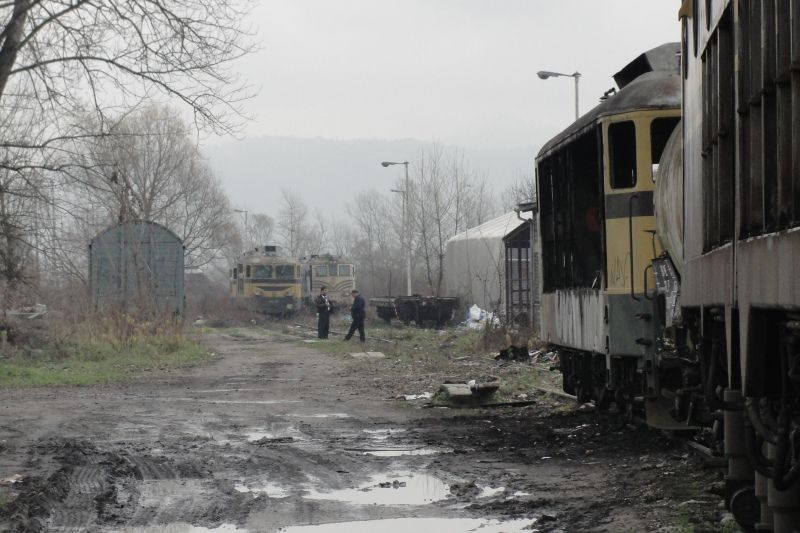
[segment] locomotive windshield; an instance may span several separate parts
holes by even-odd
[[[344,276],[348,277],[352,275],[352,270],[351,265],[347,265],[342,264],[338,265],[338,275],[340,276]]]
[[[273,269],[271,265],[256,265],[254,268],[253,277],[262,279],[267,278],[272,278],[273,274]]]
[[[329,275],[328,272],[328,266],[326,265],[319,265],[314,267],[314,275],[317,277],[326,277]]]
[[[295,276],[295,265],[276,265],[275,268],[275,275],[276,279],[293,279]]]

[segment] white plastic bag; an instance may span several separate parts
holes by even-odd
[[[481,319],[482,310],[475,304],[469,308],[469,320],[475,322],[480,321]]]

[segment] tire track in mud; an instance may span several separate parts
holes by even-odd
[[[34,532],[53,530],[90,530],[104,524],[118,524],[127,522],[138,498],[138,482],[147,479],[177,479],[179,472],[164,459],[152,459],[98,449],[96,445],[87,441],[66,439],[62,440],[50,439],[35,446],[32,450],[31,462],[48,458],[56,465],[50,475],[25,478],[16,498],[2,510],[9,518],[5,526],[11,531]]]

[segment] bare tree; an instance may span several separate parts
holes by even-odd
[[[501,194],[501,200],[504,210],[511,210],[521,203],[525,203],[534,202],[536,198],[536,192],[533,174],[528,173],[526,174],[519,174],[515,179]]]
[[[110,0],[99,2],[88,0],[10,0],[0,5],[3,28],[0,34],[0,107],[7,108],[20,100],[35,100],[59,125],[65,110],[76,110],[85,102],[101,115],[109,108],[137,102],[156,93],[181,101],[192,108],[198,125],[228,132],[235,124],[230,118],[241,115],[238,105],[247,91],[227,67],[230,61],[243,55],[253,48],[243,24],[251,3],[245,0]]]
[[[260,246],[269,245],[272,241],[275,228],[275,222],[273,218],[268,215],[259,213],[255,213],[249,217],[249,221],[247,231],[250,243]]]
[[[359,285],[370,289],[372,294],[384,294],[393,292],[393,282],[400,286],[400,275],[402,262],[398,259],[399,241],[394,240],[387,219],[389,213],[388,200],[375,191],[365,191],[357,194],[353,203],[347,208],[355,225],[355,237],[351,251],[354,259],[360,267],[360,276]]]
[[[70,196],[49,172],[71,177],[95,170],[73,156],[83,154],[84,139],[111,134],[121,110],[132,108],[147,99],[158,98],[181,102],[193,113],[196,127],[222,133],[235,131],[242,122],[240,103],[250,92],[229,69],[230,62],[254,48],[243,25],[252,0],[110,0],[99,2],[87,0],[11,0],[0,4],[0,171],[4,171],[5,245],[14,240],[15,255],[6,252],[5,259],[17,263],[0,274],[0,282],[18,284],[22,256],[20,246],[35,248],[39,233],[54,238],[52,220],[65,214],[68,207],[59,203]],[[46,211],[48,225],[31,227],[25,217],[34,212],[37,217]],[[69,266],[68,256],[48,250],[47,260],[54,256],[62,265]],[[34,198],[36,205],[15,212],[11,207]],[[79,242],[81,224],[73,226]]]
[[[279,214],[277,228],[277,232],[284,248],[290,257],[297,258],[308,252],[308,239],[310,231],[308,227],[308,208],[304,201],[295,193],[288,189],[281,189],[282,205]]]
[[[337,219],[333,219],[330,223],[328,235],[328,244],[332,253],[338,256],[345,257],[350,257],[352,254],[353,245],[356,238],[356,233],[352,227],[346,223]]]
[[[85,239],[111,223],[144,220],[158,222],[172,230],[184,241],[186,268],[199,268],[214,258],[225,243],[227,228],[232,214],[228,200],[219,182],[202,158],[190,135],[188,127],[175,110],[161,106],[149,106],[122,118],[115,125],[110,135],[85,142],[85,155],[76,157],[76,167],[81,169],[64,182],[63,190],[55,200],[65,206],[69,221],[68,227],[79,228]],[[56,239],[53,247],[60,248]]]

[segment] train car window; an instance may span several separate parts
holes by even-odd
[[[791,199],[791,226],[800,226],[800,153],[795,149],[790,159],[786,161],[789,165],[791,176],[790,187],[787,191]],[[800,65],[800,7],[795,2],[791,8],[792,15],[785,27],[784,31],[790,32],[790,57],[791,65]],[[800,89],[800,70],[791,67],[790,81],[791,83],[793,112],[790,120],[792,125],[792,139],[791,143],[795,148],[800,143],[800,129],[798,125],[800,121],[797,117],[798,109],[800,105],[800,97],[798,93]]]
[[[232,279],[234,279],[234,280],[238,278],[238,272],[237,268],[233,268],[232,271]]]
[[[251,278],[251,265],[246,265],[245,276],[247,278]]]
[[[585,287],[597,287],[596,282],[602,279],[604,260],[602,245],[603,226],[600,220],[603,198],[601,194],[602,177],[600,151],[600,145],[597,141],[597,130],[592,129],[575,139],[555,153],[540,161],[537,170],[539,181],[540,231],[542,251],[542,275],[545,292],[566,288]]]
[[[614,189],[635,187],[637,181],[636,170],[636,129],[633,121],[624,121],[610,124],[608,129],[610,164],[610,185]]]
[[[351,276],[351,266],[349,265],[339,265],[338,268],[338,275],[340,276],[347,277]]]
[[[699,0],[694,0],[692,3],[692,14],[693,36],[693,52],[695,57],[697,57],[699,45],[698,46],[699,10]]]
[[[786,17],[776,16],[776,63],[777,95],[777,139],[776,143],[777,153],[777,166],[778,228],[782,229],[791,226],[797,214],[793,213],[792,198],[792,162],[794,143],[792,137],[793,124],[792,119],[792,39],[798,38],[797,33],[792,37],[792,17]],[[777,14],[790,12],[789,0],[778,0],[775,8]],[[795,80],[795,90],[800,87]],[[794,21],[794,25],[798,25],[798,21]]]
[[[271,265],[256,265],[254,268],[254,272],[253,277],[260,279],[267,279],[272,278],[273,270]]]
[[[656,178],[656,171],[665,147],[675,127],[680,120],[679,117],[665,117],[654,119],[651,123],[650,129],[651,147],[651,164],[653,169],[652,178],[654,182]]]
[[[319,265],[314,267],[314,275],[318,277],[326,277],[329,275],[328,272],[328,266],[326,265]]]
[[[295,265],[275,265],[275,275],[276,279],[293,279],[295,276]]]

